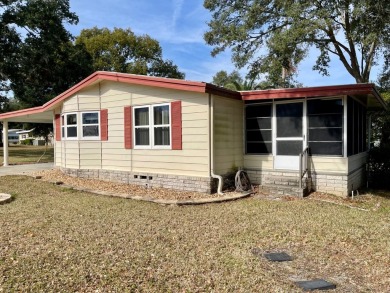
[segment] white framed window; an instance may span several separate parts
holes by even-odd
[[[67,140],[76,140],[80,139],[87,140],[95,140],[100,139],[100,115],[99,111],[90,111],[86,112],[82,112],[64,113],[61,117],[61,135],[62,139]]]
[[[99,139],[100,135],[99,131],[100,127],[99,120],[100,122],[99,112],[83,112],[82,111],[80,121],[81,119],[81,138],[86,139]]]
[[[171,129],[170,104],[159,104],[157,105],[153,105],[133,107],[134,142],[134,147],[140,149],[171,149]]]
[[[62,138],[70,140],[77,140],[78,138],[78,132],[77,113],[65,113],[67,114],[63,114],[61,118]]]

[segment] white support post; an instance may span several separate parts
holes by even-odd
[[[8,149],[8,121],[4,120],[3,123],[3,166],[8,166],[8,154],[9,156]]]

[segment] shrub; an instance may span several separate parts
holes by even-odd
[[[35,139],[29,138],[28,139],[22,140],[21,143],[23,145],[33,145],[33,140]]]
[[[368,168],[368,179],[370,187],[375,188],[390,189],[390,145],[386,145],[372,148],[369,153]]]

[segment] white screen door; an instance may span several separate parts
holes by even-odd
[[[276,156],[275,154],[274,167],[275,169],[298,170],[299,168],[299,154],[303,151],[304,139],[304,127],[303,122],[304,106],[303,102],[298,102],[296,103],[290,103],[276,104],[275,107],[276,125],[275,148]]]

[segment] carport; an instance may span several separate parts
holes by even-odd
[[[50,105],[45,104],[44,106],[36,107],[0,114],[0,120],[3,125],[3,166],[9,166],[8,140],[8,128],[9,122],[28,123],[42,123],[53,124],[54,115],[53,108],[55,107],[50,107]]]

